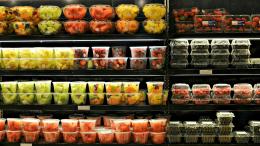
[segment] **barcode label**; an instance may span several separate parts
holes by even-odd
[[[78,110],[85,111],[89,111],[90,110],[90,106],[78,106]]]
[[[21,143],[20,146],[32,146],[32,144],[30,143]]]
[[[200,70],[200,72],[199,73],[203,75],[212,75],[213,73],[213,71],[211,70]]]

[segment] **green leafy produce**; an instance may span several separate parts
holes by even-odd
[[[42,5],[44,6],[40,6],[39,10],[38,8],[39,16],[42,20],[55,20],[59,19],[59,18],[61,15],[62,11],[60,7],[56,6],[46,5]]]
[[[85,82],[72,82],[70,83],[71,89],[71,98],[73,103],[78,105],[85,104],[86,102],[86,87],[87,83]]]
[[[60,30],[62,26],[62,25],[59,21],[45,20],[46,21],[42,21],[38,24],[38,28],[40,32],[44,35],[52,35],[57,34]]]
[[[37,92],[36,97],[37,103],[41,105],[50,104],[51,104],[52,99],[51,88],[51,81],[37,81],[36,83],[35,81],[36,94]]]
[[[34,82],[18,82],[18,87],[19,99],[21,104],[33,104],[34,102]]]
[[[69,98],[69,93],[68,95],[69,88],[69,84],[71,83],[67,82],[53,82],[54,90],[55,94],[54,95],[54,100],[55,104],[61,105],[64,104],[68,104]]]

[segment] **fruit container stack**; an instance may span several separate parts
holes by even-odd
[[[110,47],[98,46],[96,47],[92,47],[93,57],[93,65],[95,69],[99,70],[108,69],[109,62],[108,59]]]
[[[236,116],[231,112],[217,112],[216,117],[217,115],[217,122],[218,132],[219,136],[218,134],[218,139],[219,143],[231,143],[233,138],[233,132],[232,132],[234,127],[233,122],[232,124],[233,120],[233,118]]]
[[[165,62],[166,50],[166,46],[149,46],[150,56],[149,61],[150,69],[154,70],[158,70],[163,69]]]
[[[216,104],[230,104],[231,102],[231,85],[229,84],[214,84],[212,90],[213,90],[212,94],[213,102]]]
[[[167,26],[166,21],[164,19],[166,15],[166,8],[164,4],[155,3],[151,3],[149,4],[145,4],[143,8],[143,12],[146,19],[143,23],[144,30],[149,34],[160,34],[164,32],[166,30]],[[154,13],[155,12],[157,13]]]
[[[189,85],[188,84],[180,83],[175,83],[177,84],[173,84],[172,87],[172,97],[171,99],[173,104],[188,104],[191,100],[191,90]]]
[[[211,100],[211,88],[209,84],[194,84],[192,87],[192,92],[193,100],[194,104],[200,105],[209,104]]]
[[[175,21],[175,28],[177,33],[193,33],[194,31],[194,21],[195,15],[198,15],[200,11],[197,7],[193,7],[193,8],[174,9],[172,13],[173,17]]]
[[[166,105],[167,100],[168,96],[168,91],[164,91],[163,89],[164,85],[164,82],[146,82],[147,86],[148,94],[147,92],[148,99],[148,103],[151,105]]]
[[[236,143],[241,144],[248,144],[250,139],[251,139],[251,136],[248,132],[244,131],[235,131],[234,134],[234,136]]]
[[[77,143],[78,141],[79,129],[78,124],[79,126],[79,121],[76,119],[62,119],[61,122],[62,130],[61,130],[63,138],[63,141],[66,143]],[[80,130],[82,130],[81,126],[80,125]]]
[[[250,104],[252,100],[253,96],[253,88],[251,84],[245,83],[238,83],[240,84],[235,84],[233,89],[234,91],[233,99],[235,104]]]
[[[122,88],[123,84],[122,82],[105,82],[106,96],[107,104],[110,105],[120,105],[125,104],[125,102],[123,96],[123,92]]]
[[[250,121],[249,123],[249,127],[251,128],[249,128],[252,135],[252,140],[254,143],[258,143],[259,145],[260,141],[260,121]]]
[[[60,135],[59,125],[60,121],[59,119],[43,119],[42,122],[42,130],[41,130],[43,135],[44,141],[47,143],[57,143],[59,141]]]
[[[126,56],[126,48],[128,47],[124,46],[113,46],[112,49],[112,56],[113,57],[109,58],[109,68],[113,70],[125,70],[127,67],[127,62],[128,58]]]
[[[232,42],[232,53],[231,51],[232,59],[232,66],[236,67],[237,68],[246,68],[250,67],[250,54],[251,56],[250,49],[251,44],[250,41],[247,39],[234,39]]]
[[[153,119],[149,120],[150,126],[150,132],[151,140],[153,144],[161,144],[165,143],[166,137],[166,129],[167,119],[161,118],[162,119],[158,118],[160,119]]]
[[[213,39],[211,43],[211,65],[215,68],[225,68],[229,67],[230,62],[229,59],[230,54],[229,49],[230,43],[228,39]]]
[[[137,82],[123,82],[123,91],[125,103],[127,105],[137,105],[141,104],[144,100],[145,99],[142,99],[141,91],[139,89],[140,82],[136,81]]]
[[[86,90],[87,84],[88,83],[83,81],[80,81],[76,82],[70,82],[71,99],[73,104],[78,105],[82,105],[86,104],[87,98]]]
[[[171,48],[171,59],[170,64],[171,68],[187,68],[188,64],[188,58],[189,54],[188,50],[189,48],[189,44],[188,40],[184,39],[174,39],[176,40],[172,40],[170,44]]]
[[[51,104],[52,100],[51,85],[51,80],[47,80],[45,81],[36,81],[34,82],[35,88],[36,93],[35,94],[36,103],[40,105],[44,105]]]
[[[184,124],[184,142],[187,143],[198,143],[200,135],[200,127],[199,123],[198,123],[195,121],[185,121]]]
[[[260,84],[255,84],[254,87],[254,92],[253,95],[254,93],[253,99],[256,104],[260,104]]]
[[[167,126],[167,138],[170,144],[171,143],[181,143],[182,141],[183,127],[184,129],[183,124],[183,123],[179,121],[170,121]]]
[[[215,123],[212,121],[203,121],[200,123],[201,133],[201,137],[202,143],[215,143],[216,135],[216,128],[217,128]]]
[[[194,39],[193,41],[192,39],[191,46],[191,55],[190,53],[191,57],[191,65],[195,68],[206,68],[208,67],[210,63],[209,52],[209,41],[206,39]]]
[[[89,30],[89,24],[85,21],[83,20],[87,12],[87,8],[83,5],[79,4],[69,4],[71,5],[67,5],[63,8],[63,12],[64,16],[69,20],[63,23],[66,32],[71,35],[83,34]]]
[[[149,47],[145,46],[139,46],[135,47],[130,47],[131,55],[132,58],[130,58],[130,68],[136,70],[143,70],[147,68],[147,48]]]
[[[224,18],[224,32],[227,33],[250,33],[251,31],[251,19],[249,15],[226,15]]]
[[[96,82],[92,81],[94,82],[88,82],[89,96],[89,101],[90,105],[100,105],[104,104],[105,94],[104,95],[105,82]]]
[[[11,81],[7,82],[2,82],[0,83],[1,87],[1,91],[3,104],[17,104],[19,102],[16,92],[17,94],[17,86],[18,82],[14,81],[10,82]]]

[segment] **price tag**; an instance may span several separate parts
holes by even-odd
[[[32,144],[30,143],[21,143],[20,146],[32,146]]]
[[[85,111],[89,111],[90,110],[90,106],[78,106],[78,110]]]
[[[199,73],[203,75],[212,75],[213,73],[213,71],[211,70],[200,70],[200,72]]]

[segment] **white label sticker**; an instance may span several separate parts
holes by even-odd
[[[20,146],[32,146],[32,144],[30,143],[21,143]]]
[[[91,110],[90,109],[90,106],[78,106],[78,110],[87,111]]]
[[[205,75],[212,75],[213,73],[213,71],[211,70],[200,70],[200,72],[198,73]]]
[[[209,25],[209,21],[202,21],[202,25],[204,26],[208,26]]]

